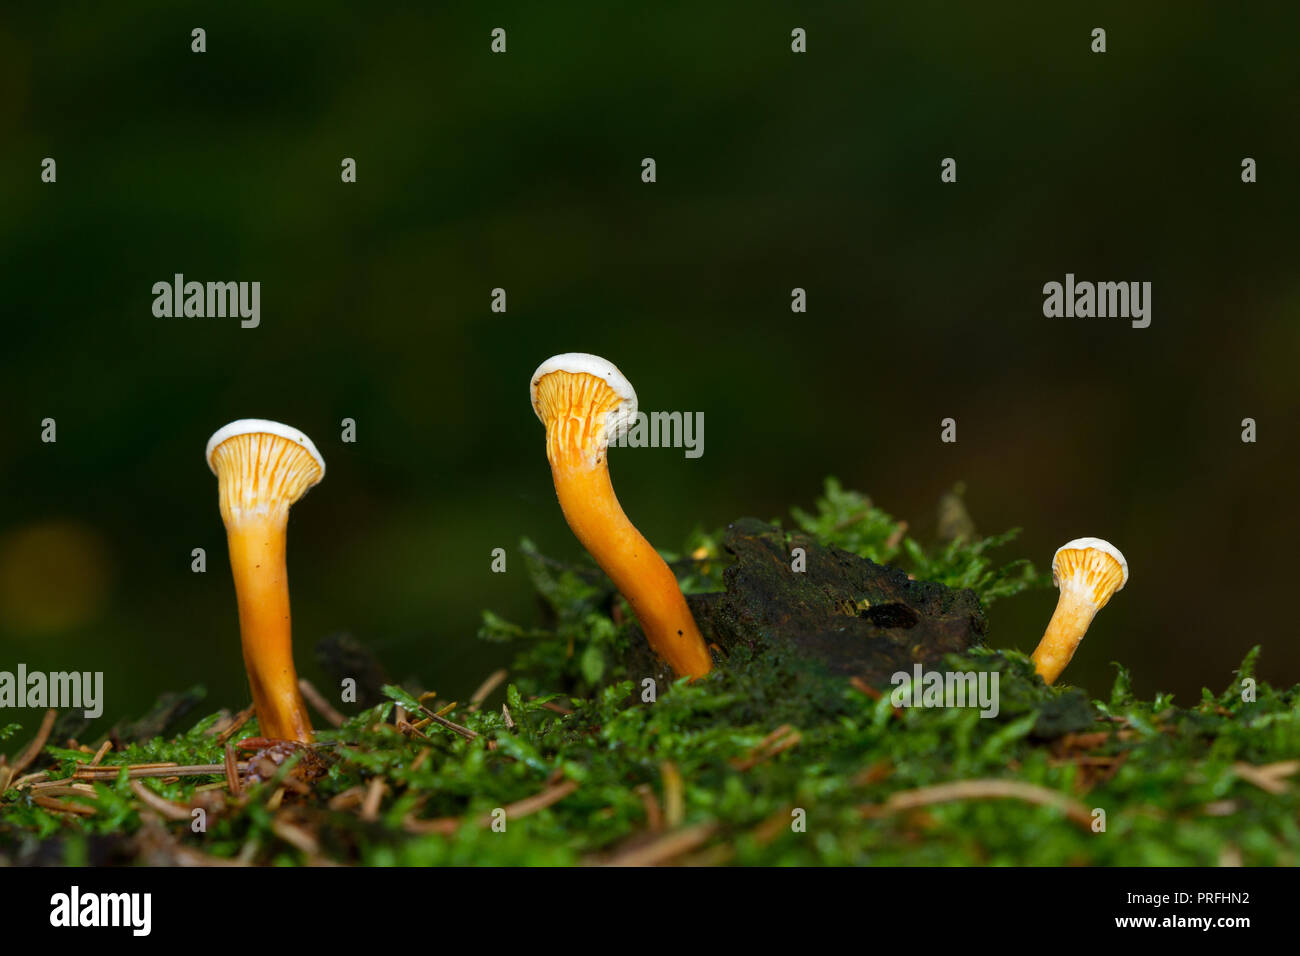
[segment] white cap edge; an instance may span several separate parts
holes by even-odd
[[[547,374],[560,371],[576,374],[589,374],[604,380],[621,399],[620,404],[609,413],[606,424],[609,439],[615,438],[628,428],[636,418],[638,403],[635,391],[630,382],[612,362],[594,354],[579,352],[555,354],[539,365],[530,378],[529,394],[531,406],[540,420],[536,395],[538,382]]]
[[[1122,590],[1129,578],[1129,571],[1127,562],[1124,556],[1117,547],[1103,539],[1092,537],[1085,537],[1075,539],[1058,548],[1052,559],[1054,577],[1056,558],[1063,550],[1082,550],[1090,548],[1102,551],[1116,560],[1122,568],[1122,582],[1116,590]]]
[[[260,419],[242,419],[231,422],[215,431],[206,445],[205,458],[212,473],[216,474],[212,459],[213,453],[218,446],[231,438],[246,434],[264,433],[283,438],[299,445],[314,458],[320,467],[320,475],[314,485],[324,478],[326,465],[323,457],[312,441],[300,430],[276,421]]]

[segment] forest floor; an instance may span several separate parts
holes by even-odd
[[[63,717],[0,727],[0,864],[540,865],[598,864],[887,865],[1296,865],[1300,851],[1300,689],[1275,689],[1253,678],[1257,648],[1219,690],[1183,708],[1166,695],[1138,700],[1121,668],[1107,699],[1092,699],[1067,683],[1047,687],[1023,653],[997,650],[997,635],[978,633],[958,652],[937,647],[925,667],[997,680],[996,716],[976,706],[899,706],[895,687],[799,655],[799,645],[757,631],[719,643],[715,671],[695,683],[644,677],[644,641],[626,604],[595,569],[565,567],[520,545],[545,611],[538,626],[516,625],[487,612],[480,637],[519,645],[514,666],[491,676],[464,704],[364,679],[347,716],[325,703],[316,748],[261,742],[251,712],[224,708],[188,724],[202,691],[166,695],[144,720],[78,741]],[[795,511],[789,533],[826,553],[898,566],[915,580],[944,586],[921,595],[981,607],[1049,583],[1026,561],[997,567],[989,555],[1012,536],[922,546],[868,499],[829,482],[815,514]],[[696,533],[673,563],[691,600],[736,586],[734,532]]]

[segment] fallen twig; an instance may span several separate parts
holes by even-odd
[[[775,812],[759,824],[751,833],[758,845],[765,846],[773,841],[784,832],[790,832],[791,824],[793,819],[793,813],[796,808],[792,804],[787,806]]]
[[[372,822],[378,819],[378,812],[383,795],[387,787],[382,777],[373,777],[369,784],[359,814],[362,820]]]
[[[320,848],[319,844],[314,836],[304,829],[286,820],[281,815],[272,820],[271,828],[273,833],[282,840],[311,857],[318,856]]]
[[[137,765],[102,765],[95,767],[88,766],[78,767],[73,774],[75,779],[96,780],[115,779],[118,773],[127,768],[129,779],[146,777],[157,778],[211,775],[220,775],[226,773],[225,764],[213,764],[180,766],[172,764],[141,764]],[[238,763],[237,768],[241,770],[246,769],[246,763]]]
[[[508,805],[504,808],[508,819],[528,816],[564,799],[578,789],[579,782],[571,780],[564,780],[534,795]],[[492,822],[492,815],[489,814],[482,818],[485,826]]]
[[[10,778],[17,778],[26,767],[37,757],[45,745],[53,726],[57,713],[56,709],[50,708],[45,713],[36,735],[33,739],[14,761],[10,768]]]
[[[675,829],[681,825],[685,816],[684,793],[684,782],[674,763],[670,761],[663,761],[660,766],[660,771],[663,788],[663,799],[665,811],[665,824],[671,829]]]
[[[894,794],[882,804],[863,806],[860,811],[864,817],[876,817],[933,804],[973,799],[1016,799],[1058,809],[1074,822],[1082,826],[1091,827],[1092,818],[1087,806],[1056,791],[1038,785],[1020,781],[999,779],[978,779],[960,781],[915,789]]]
[[[99,765],[106,754],[111,750],[113,745],[111,740],[106,740],[96,752],[88,765],[93,767]]]
[[[190,820],[192,816],[191,809],[174,803],[151,791],[139,780],[132,780],[129,785],[136,797],[164,817],[171,820]]]
[[[490,694],[508,678],[508,670],[503,668],[493,672],[481,683],[471,696],[469,710],[471,712],[477,711]]]
[[[579,782],[571,780],[566,780],[547,788],[531,796],[507,805],[503,808],[507,820],[516,819],[533,814],[562,800],[578,789]],[[430,820],[419,820],[409,817],[404,822],[404,828],[410,833],[441,833],[445,835],[451,835],[469,820],[461,817],[447,817]],[[481,826],[490,826],[495,820],[494,813],[487,813],[477,818],[477,823]]]
[[[85,784],[69,784],[65,781],[57,781],[44,784],[38,784],[32,787],[32,793],[47,797],[60,796],[85,796],[91,799],[97,799],[98,796],[93,787]]]
[[[652,786],[648,784],[641,784],[635,788],[635,792],[639,795],[642,801],[646,816],[647,828],[651,831],[660,831],[663,826],[663,814],[657,797]]]
[[[227,741],[253,717],[255,710],[251,704],[250,706],[236,714],[231,724],[216,737],[217,742],[223,744]]]
[[[1237,762],[1233,764],[1233,770],[1236,775],[1257,787],[1275,795],[1285,793],[1290,786],[1283,780],[1300,770],[1300,760],[1288,760],[1265,765],[1256,766],[1245,762]]]
[[[452,731],[469,740],[477,739],[480,735],[479,733],[449,720],[430,709],[419,701],[420,710],[430,719],[441,726]],[[401,705],[399,704],[397,713],[401,714]],[[423,696],[432,696],[432,694],[427,694]]]
[[[366,792],[364,787],[356,785],[336,795],[329,800],[327,806],[331,811],[341,811],[351,809],[361,804]]]
[[[33,785],[44,778],[48,777],[48,771],[39,771],[24,776],[12,781],[11,786],[15,789],[20,789],[24,787]]]
[[[238,770],[238,765],[232,745],[227,741],[224,745],[224,762],[223,767],[229,792],[234,797],[242,796],[242,785]]]
[[[299,678],[299,688],[303,696],[322,717],[335,728],[341,727],[345,722],[346,718],[332,706],[329,702],[311,682],[305,678]]]
[[[731,765],[738,771],[745,772],[757,765],[798,744],[801,739],[801,734],[785,723],[769,734],[752,749],[746,758],[730,760]]]
[[[49,797],[38,795],[33,795],[32,799],[35,804],[43,808],[57,812],[63,812],[86,816],[93,815],[98,811],[94,808],[82,804],[76,804],[58,800]]]
[[[691,850],[708,840],[717,831],[717,823],[704,823],[669,833],[651,843],[625,851],[606,861],[603,865],[615,867],[644,866],[659,865]]]

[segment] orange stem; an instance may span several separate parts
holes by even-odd
[[[1069,588],[1063,588],[1058,599],[1058,604],[1041,640],[1031,656],[1038,672],[1046,684],[1051,685],[1067,666],[1086,633],[1097,611],[1096,605]]]
[[[620,506],[610,480],[607,463],[603,450],[595,462],[574,460],[574,456],[557,456],[551,463],[557,497],[570,528],[629,603],[637,617],[653,650],[668,663],[676,674],[698,677],[708,673],[712,666],[711,656],[672,571],[640,532],[632,524]]]
[[[246,517],[228,531],[229,551],[237,598],[243,654],[261,732],[265,737],[311,743],[314,734],[299,689],[292,653],[290,608],[286,560],[286,516]]]

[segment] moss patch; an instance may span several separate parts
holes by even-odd
[[[569,864],[606,861],[765,864],[1296,864],[1300,851],[1300,692],[1253,684],[1254,651],[1223,689],[1183,708],[1166,695],[1136,700],[1122,667],[1106,700],[1089,700],[1078,688],[1043,686],[1025,655],[997,650],[997,632],[955,653],[936,651],[927,667],[998,674],[1000,706],[996,718],[980,718],[977,708],[895,708],[888,686],[814,665],[799,642],[756,639],[729,641],[716,672],[697,684],[659,682],[649,703],[639,634],[625,604],[594,569],[561,567],[524,543],[530,575],[547,611],[539,625],[515,624],[486,613],[481,637],[519,646],[501,704],[440,709],[442,698],[416,699],[399,686],[337,729],[323,731],[309,784],[304,754],[248,752],[243,794],[228,793],[224,774],[132,780],[126,766],[169,761],[184,765],[224,765],[229,712],[218,712],[169,737],[157,721],[186,721],[173,694],[166,715],[115,731],[123,743],[102,759],[119,770],[82,782],[96,746],[45,746],[0,797],[0,854],[6,862],[84,863],[241,861],[298,865],[325,860],[370,864]],[[815,514],[796,512],[790,534],[907,572],[953,591],[916,590],[949,608],[968,587],[984,606],[1045,582],[1028,562],[996,563],[990,556],[1012,536],[923,547],[865,498],[830,482]],[[694,535],[675,565],[693,596],[722,591],[731,556],[720,533]],[[12,757],[34,728],[9,724],[0,733]],[[231,737],[236,744],[257,735],[252,721]],[[895,613],[873,623],[889,631],[903,620]],[[204,832],[194,832],[195,809],[203,810]]]

